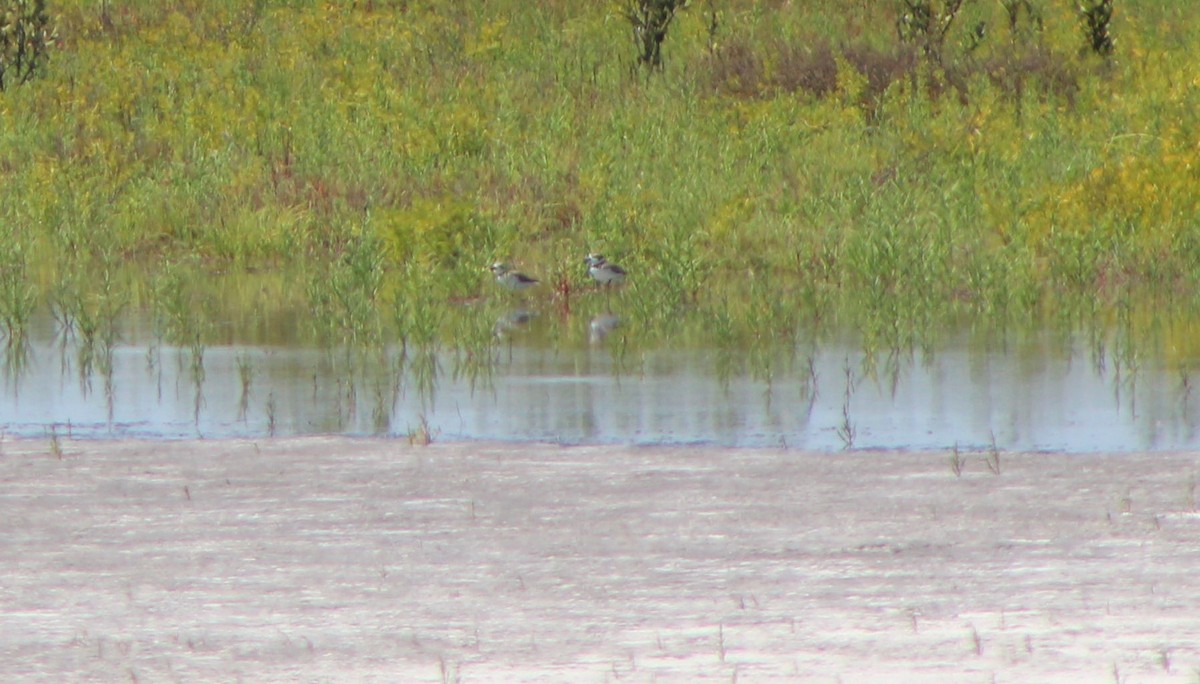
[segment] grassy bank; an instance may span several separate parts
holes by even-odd
[[[87,0],[56,6],[58,43],[39,77],[0,93],[0,248],[5,321],[46,302],[102,317],[107,308],[156,307],[164,324],[198,316],[189,288],[202,288],[207,273],[275,270],[291,274],[270,302],[313,312],[324,335],[456,333],[436,308],[493,293],[484,266],[507,259],[544,279],[542,298],[565,313],[585,294],[584,253],[602,250],[635,274],[618,300],[625,314],[644,325],[692,317],[738,343],[791,334],[806,322],[840,317],[895,346],[946,316],[1041,317],[1064,301],[1086,318],[1147,317],[1164,306],[1189,308],[1200,277],[1200,97],[1199,18],[1188,1],[1118,0],[1110,29],[1116,50],[1106,58],[1089,51],[1075,2],[1035,0],[1011,23],[1002,3],[968,2],[931,58],[927,43],[898,37],[896,4],[834,0],[812,3],[697,2],[676,18],[665,41],[661,73],[638,68],[629,24],[610,4],[561,2],[276,2]]]

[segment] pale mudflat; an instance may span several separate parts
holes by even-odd
[[[162,442],[76,441],[4,441],[0,455],[0,681],[89,682],[605,682],[1196,682],[1200,676],[1200,522],[1197,454],[1001,454],[997,476],[978,454],[967,456],[956,478],[947,453],[814,454],[782,450],[580,447],[470,443],[411,447],[406,441],[307,438],[282,440]]]

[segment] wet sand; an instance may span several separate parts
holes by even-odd
[[[584,447],[474,443],[412,447],[405,440],[305,439],[180,442],[63,441],[58,455],[47,441],[7,440],[0,447],[0,681],[97,682],[605,682],[1195,682],[1200,676],[1200,454],[1001,454],[997,476],[979,454],[968,454],[957,478],[946,453],[878,452],[819,454],[782,450]]]

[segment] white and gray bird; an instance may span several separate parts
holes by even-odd
[[[499,262],[495,262],[490,268],[495,277],[497,283],[507,289],[516,291],[523,290],[539,283],[540,281],[525,274],[514,270],[506,264]]]
[[[598,283],[602,285],[620,285],[626,280],[627,272],[622,267],[608,262],[602,254],[593,253],[584,258],[589,267],[588,271],[590,276]]]

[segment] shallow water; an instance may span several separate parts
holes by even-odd
[[[132,332],[111,350],[111,372],[93,356],[90,367],[77,342],[64,340],[48,318],[33,327],[24,368],[9,368],[0,397],[0,430],[14,435],[129,436],[165,438],[319,434],[323,433],[413,435],[426,430],[434,440],[482,439],[568,443],[706,443],[737,446],[780,446],[833,451],[849,448],[928,449],[954,448],[1091,452],[1190,448],[1198,446],[1196,405],[1178,365],[1142,355],[1133,374],[1081,341],[1034,334],[1008,344],[979,346],[964,335],[942,335],[936,349],[897,355],[867,355],[852,334],[815,344],[809,350],[780,349],[750,364],[740,352],[699,345],[637,349],[617,316],[603,315],[566,323],[580,328],[577,345],[547,332],[536,317],[518,312],[500,317],[490,364],[450,351],[422,353],[393,347],[371,351],[323,350],[304,344],[211,346],[196,350],[158,343],[147,333]]]

